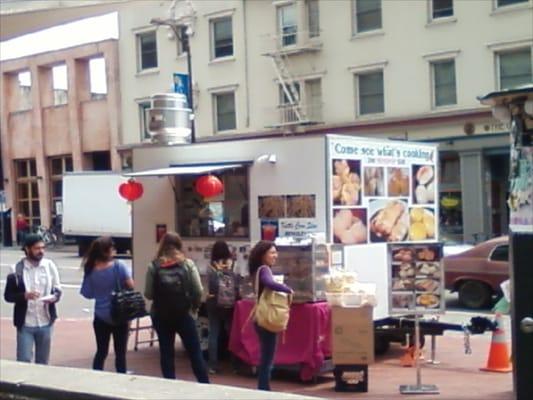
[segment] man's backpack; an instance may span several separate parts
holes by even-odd
[[[155,272],[154,287],[154,312],[161,318],[167,320],[174,320],[188,314],[192,307],[192,284],[188,268],[184,263],[177,263],[171,266],[162,268],[159,261],[154,261],[153,264]]]
[[[221,308],[230,308],[234,307],[236,300],[236,281],[234,273],[230,271],[217,271],[218,283],[217,306]]]

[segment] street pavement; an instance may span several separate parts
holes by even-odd
[[[437,337],[437,355],[438,365],[424,364],[422,372],[422,383],[436,384],[442,393],[437,396],[423,396],[429,399],[465,399],[512,400],[512,375],[482,372],[478,368],[485,366],[491,339],[490,333],[471,337],[472,354],[464,354],[464,335],[460,332],[447,331],[443,337]],[[95,349],[94,337],[92,329],[92,302],[84,299],[78,294],[82,276],[79,257],[72,251],[50,251],[46,255],[57,263],[64,288],[64,296],[58,306],[60,318],[55,324],[51,360],[52,365],[82,368],[90,368]],[[329,398],[387,399],[398,398],[407,399],[420,397],[399,394],[399,385],[416,383],[416,371],[412,368],[402,368],[399,364],[399,358],[404,352],[400,345],[394,343],[385,355],[376,357],[376,361],[369,369],[369,393],[340,393],[334,391],[334,380],[331,373],[324,374],[312,382],[301,383],[295,374],[274,374],[273,390]],[[157,342],[152,348],[148,344],[140,345],[138,351],[133,350],[133,335],[129,341],[128,368],[136,374],[159,377],[160,373]],[[12,323],[12,305],[4,303],[3,296],[0,302],[0,358],[15,360],[16,333]],[[222,372],[212,377],[214,383],[250,388],[255,388],[256,380],[245,368],[237,375],[232,373],[229,365],[223,364]],[[490,310],[472,312],[458,308],[456,295],[447,295],[448,310],[440,320],[453,323],[466,323],[474,315],[490,315]],[[16,249],[0,249],[0,281],[3,293],[5,278],[11,266],[22,255]],[[180,379],[194,380],[186,357],[180,348],[177,358],[177,374]],[[112,350],[105,368],[109,371],[114,370]],[[148,330],[141,332],[141,338],[148,339]],[[430,357],[426,350],[425,359]],[[129,265],[131,260],[123,260]],[[510,321],[506,318],[507,328]]]

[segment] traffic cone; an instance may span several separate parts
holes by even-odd
[[[483,371],[500,372],[511,372],[512,368],[510,362],[510,358],[504,328],[502,315],[500,313],[496,313],[496,328],[493,332],[489,355],[486,367],[479,369]]]

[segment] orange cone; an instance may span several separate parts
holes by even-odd
[[[483,371],[502,372],[511,372],[512,368],[510,362],[510,358],[504,328],[502,315],[499,313],[496,314],[496,320],[497,326],[495,331],[493,332],[489,355],[486,368],[479,368]]]

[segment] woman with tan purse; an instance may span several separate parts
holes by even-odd
[[[249,269],[250,275],[257,284],[255,289],[258,300],[264,292],[265,288],[275,292],[281,292],[290,295],[293,293],[292,289],[285,285],[276,282],[273,278],[271,267],[277,262],[278,254],[273,242],[267,241],[259,241],[251,251],[249,259]],[[270,380],[276,348],[277,338],[277,332],[273,332],[261,326],[256,317],[255,328],[259,338],[261,355],[258,373],[258,389],[270,391]]]

